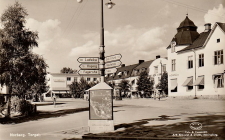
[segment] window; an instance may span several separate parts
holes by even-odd
[[[204,75],[200,75],[202,76],[198,76],[198,77],[193,84],[194,86],[198,86],[198,89],[204,89],[204,78],[205,80]]]
[[[71,81],[71,77],[67,77],[67,81]]]
[[[221,38],[217,39],[217,43],[220,43],[220,39]]]
[[[77,77],[74,77],[74,82],[77,82]]]
[[[188,69],[193,68],[193,56],[188,56]]]
[[[88,77],[87,80],[88,81],[90,81],[92,79]]]
[[[214,65],[218,65],[223,64],[223,50],[218,50],[220,51],[215,51],[214,54]]]
[[[97,78],[93,78],[93,81],[97,81]]]
[[[166,67],[165,63],[162,67],[162,71],[165,72],[166,72]]]
[[[173,71],[177,70],[175,68],[176,64],[176,60],[174,59],[172,59],[172,71]]]
[[[214,87],[217,88],[223,88],[224,86],[224,78],[223,74],[218,74],[220,75],[214,75]]]
[[[191,76],[192,77],[187,77],[187,78],[183,84],[182,85],[182,86],[186,86],[187,88],[187,90],[192,90],[193,88],[193,77]]]
[[[199,67],[203,67],[204,65],[204,54],[199,54]]]
[[[154,68],[154,72],[155,74],[158,73],[158,66],[155,66]]]
[[[173,41],[171,43],[171,53],[175,52],[175,49],[176,43],[177,42]]]
[[[177,92],[177,79],[172,79],[170,80],[171,82],[171,88],[170,86],[171,90],[170,88],[171,92]]]

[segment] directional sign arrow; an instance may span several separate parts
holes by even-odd
[[[80,57],[76,60],[80,63],[98,63],[99,62],[99,58],[97,57]]]
[[[114,66],[114,68],[119,66],[123,63],[120,61],[116,61],[114,62],[110,62],[105,64],[105,68],[113,68]]]
[[[93,74],[100,74],[99,70],[79,70],[79,72],[77,72],[81,75],[91,74],[89,75]]]
[[[99,65],[97,64],[81,64],[79,67],[82,69],[96,69],[94,70],[99,69]]]
[[[122,57],[122,55],[120,54],[116,54],[114,55],[108,56],[105,58],[105,62],[108,62],[120,60]]]
[[[117,70],[116,68],[113,68],[109,69],[105,69],[105,74],[115,73]]]

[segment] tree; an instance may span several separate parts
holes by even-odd
[[[64,67],[59,71],[62,73],[77,73],[77,70],[73,70],[73,69],[68,67]]]
[[[80,96],[80,91],[81,91],[79,83],[76,81],[72,82],[72,84],[68,87],[70,88],[70,92],[74,98],[79,98]]]
[[[123,92],[124,92],[124,96],[127,96],[126,92],[129,92],[130,91],[130,87],[129,80],[122,79],[124,80],[120,81],[121,82],[117,85],[120,87],[120,91]],[[121,94],[120,92],[120,96],[121,98]]]
[[[166,72],[164,72],[161,77],[160,82],[157,86],[158,86],[158,88],[162,90],[167,96],[168,94],[168,73]]]
[[[0,66],[0,84],[9,87],[9,93],[15,94],[19,94],[23,99],[26,92],[31,89],[32,86],[36,84],[40,84],[42,80],[39,79],[45,77],[47,65],[42,57],[38,55],[33,53],[32,50],[35,47],[39,47],[37,42],[38,36],[37,32],[33,32],[26,29],[24,25],[26,21],[25,18],[28,15],[26,10],[17,2],[13,5],[8,7],[1,17],[2,29],[0,29],[0,55],[1,59]],[[9,99],[8,103],[10,106],[10,96]],[[9,115],[11,113],[8,111]]]
[[[147,97],[148,95],[150,98],[150,94],[153,88],[154,83],[153,79],[152,81],[151,79],[146,71],[144,71],[140,73],[140,75],[137,80],[137,89],[139,92],[143,92],[144,94],[143,96]]]

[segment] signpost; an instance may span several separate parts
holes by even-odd
[[[106,64],[108,62],[117,61],[121,59],[122,57],[122,55],[120,54],[114,54],[116,55],[107,56],[105,59]]]
[[[99,70],[82,70],[82,69],[77,72],[81,75],[94,74],[100,75],[98,74],[100,74]]]
[[[93,74],[98,75],[100,74],[99,67],[99,58],[97,57],[80,57],[76,60],[80,63],[81,63],[79,67],[81,68],[78,72],[79,75],[91,75]]]
[[[94,70],[99,69],[99,65],[97,64],[81,64],[79,67],[82,69],[96,69]]]
[[[80,63],[99,63],[99,58],[97,57],[80,57],[76,60]]]
[[[117,69],[115,68],[110,68],[112,69],[107,69],[105,70],[105,74],[107,74],[116,73]]]
[[[110,62],[105,64],[105,67],[108,68],[113,68],[118,67],[123,63],[120,61],[116,61],[114,62]]]

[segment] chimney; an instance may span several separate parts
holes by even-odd
[[[125,67],[125,64],[122,64],[121,67]]]
[[[157,54],[156,59],[160,58],[160,55],[158,55]]]
[[[139,64],[143,63],[145,61],[143,60],[139,60]]]
[[[211,30],[211,23],[207,23],[203,26],[205,26],[205,28],[204,32],[207,32]]]

